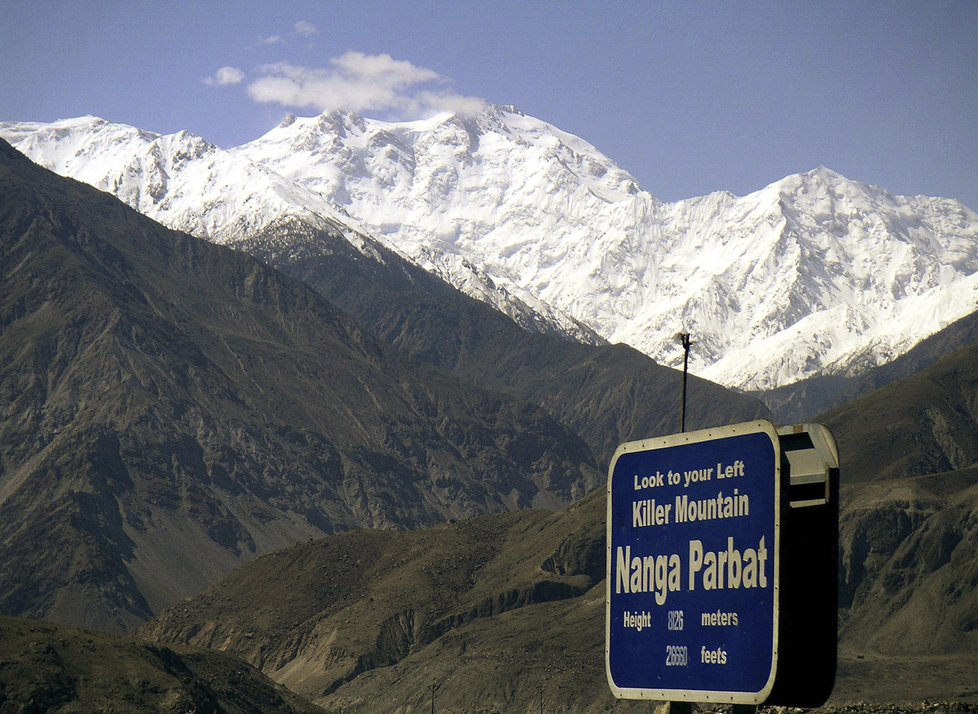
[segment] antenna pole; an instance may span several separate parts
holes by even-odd
[[[435,710],[435,691],[441,686],[433,683],[429,687],[431,691],[431,714],[434,714]]]
[[[678,335],[684,350],[683,372],[682,387],[681,412],[681,432],[685,432],[686,428],[686,409],[687,391],[688,361],[691,342],[690,337],[690,333],[683,332]]]

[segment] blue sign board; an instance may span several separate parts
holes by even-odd
[[[679,701],[760,704],[773,688],[777,665],[781,479],[778,433],[771,422],[760,421],[624,444],[616,452],[609,469],[608,488],[606,666],[611,691],[618,697]]]

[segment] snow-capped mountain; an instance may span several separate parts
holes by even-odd
[[[828,370],[844,371],[890,360],[926,336],[974,309],[978,266],[978,216],[953,200],[894,197],[881,188],[862,185],[824,168],[788,177],[742,199],[723,192],[676,203],[661,203],[589,143],[511,108],[491,107],[478,116],[443,115],[423,122],[387,123],[335,112],[308,119],[290,119],[260,138],[233,151],[321,192],[426,266],[450,274],[453,263],[469,259],[512,291],[525,290],[579,319],[610,340],[627,342],[667,365],[680,363],[676,332],[690,331],[696,340],[691,367],[702,376],[741,388],[770,388]]]
[[[221,149],[186,131],[164,136],[95,117],[87,116],[50,123],[0,122],[0,136],[37,163],[61,175],[79,180],[113,194],[140,212],[169,227],[218,243],[247,248],[248,240],[259,234],[274,234],[278,240],[302,241],[321,229],[340,233],[363,254],[382,261],[378,240],[408,260],[413,260],[394,244],[386,243],[314,187],[284,176],[242,154]],[[515,294],[493,281],[492,276],[470,261],[460,260],[436,265],[424,261],[434,272],[466,293],[488,303],[527,329],[559,333],[589,344],[598,344],[604,341],[589,328],[527,292]]]
[[[311,118],[290,118],[261,138],[225,153],[229,165],[263,172],[267,185],[247,185],[259,200],[276,185],[280,196],[316,197],[316,210],[334,217],[348,214],[367,230],[466,291],[491,302],[501,293],[542,312],[549,306],[576,318],[608,340],[627,342],[661,362],[677,366],[681,358],[676,332],[693,333],[692,371],[733,387],[765,389],[826,372],[850,373],[892,359],[952,321],[973,311],[978,293],[978,215],[954,200],[893,196],[881,188],[857,183],[825,168],[787,177],[743,198],[722,192],[675,203],[662,203],[587,142],[509,107],[490,107],[476,117],[448,114],[417,122],[391,123],[335,111]],[[219,220],[201,218],[203,229],[177,224],[157,206],[169,200],[173,217],[217,216],[246,235],[255,209],[234,203],[228,193],[223,171],[198,169],[192,190],[153,196],[159,181],[140,184],[138,192],[125,186],[155,171],[155,154],[144,154],[134,169],[131,157],[98,177],[87,175],[85,166],[104,163],[116,144],[104,142],[88,154],[83,140],[59,139],[65,150],[50,149],[54,125],[4,124],[0,134],[39,163],[111,191],[162,222],[216,239]],[[190,136],[156,137],[131,129],[130,141],[190,141]],[[164,172],[171,187],[186,168],[171,159]],[[200,141],[205,157],[221,151]],[[266,218],[279,209],[262,206]],[[57,130],[71,134],[70,121]]]
[[[313,192],[245,158],[235,156],[185,131],[163,136],[90,116],[47,124],[31,123],[0,123],[0,134],[21,152],[45,167],[113,194],[137,210],[169,227],[220,243],[228,243],[241,236],[265,229],[274,221],[288,217],[331,222],[342,220],[335,209]]]

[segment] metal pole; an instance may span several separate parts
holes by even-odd
[[[689,333],[682,332],[678,334],[684,351],[683,373],[682,388],[681,413],[681,432],[685,432],[686,416],[687,383],[688,369],[688,360],[691,342]]]

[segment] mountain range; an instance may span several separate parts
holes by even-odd
[[[978,288],[978,215],[954,200],[895,196],[879,187],[860,184],[823,167],[785,178],[742,198],[722,192],[673,203],[662,203],[587,142],[510,107],[490,106],[477,116],[441,115],[419,122],[389,123],[341,112],[287,119],[260,139],[226,151],[185,132],[163,136],[89,117],[47,124],[5,122],[0,134],[39,164],[111,192],[163,224],[221,243],[238,244],[287,219],[311,228],[280,235],[282,253],[305,251],[309,234],[328,223],[366,251],[366,235],[528,326],[559,331],[591,344],[604,340],[627,343],[667,366],[682,364],[676,332],[689,331],[696,339],[691,359],[694,373],[727,386],[763,391],[821,375],[853,376],[900,356],[926,337],[973,311]]]
[[[737,387],[783,386],[766,394],[778,413],[817,417],[836,432],[842,455],[839,701],[935,696],[974,699],[976,507],[978,420],[974,302],[975,214],[950,200],[896,197],[822,169],[786,179],[742,199],[720,194],[670,205],[658,201],[585,142],[509,108],[492,107],[478,117],[444,116],[408,124],[380,123],[345,113],[287,120],[263,139],[227,152],[187,133],[162,136],[88,117],[46,125],[4,123],[0,132],[62,178],[0,143],[0,613],[138,635],[156,644],[131,644],[57,627],[1,618],[0,706],[98,699],[97,680],[112,699],[253,712],[247,697],[281,711],[316,711],[236,661],[186,647],[225,650],[326,709],[373,711],[426,706],[436,684],[441,703],[493,712],[534,705],[600,712],[612,705],[601,667],[604,555],[604,480],[610,453],[622,441],[678,431],[681,374],[622,342],[630,305],[673,294],[687,309],[697,372],[716,375],[738,353]],[[687,419],[690,429],[771,416],[754,396],[691,377]],[[647,292],[614,291],[563,300],[561,289],[594,287],[627,270],[650,281]],[[662,338],[660,361],[676,361],[674,332],[646,321]],[[105,652],[106,668],[92,671],[84,652]],[[714,291],[686,295],[712,270]],[[602,309],[622,319],[615,329],[595,317]],[[622,229],[598,236],[601,220]],[[467,194],[475,224],[463,221]]]
[[[404,339],[417,346],[441,339],[445,332],[427,332],[426,299],[455,317],[452,359],[485,365],[487,358],[521,388],[504,391],[493,380],[464,380],[373,337],[320,293],[245,254],[168,230],[104,193],[48,172],[2,143],[0,154],[0,259],[4,266],[0,310],[0,389],[6,409],[0,428],[0,610],[111,631],[125,631],[255,556],[311,537],[361,527],[411,528],[488,512],[567,504],[597,487],[604,476],[594,451],[646,429],[673,429],[679,413],[660,406],[678,395],[679,376],[627,347],[585,345],[551,335],[527,332],[508,318],[424,273],[401,272],[400,291],[371,303],[380,315],[391,315]],[[765,414],[760,402],[694,379],[692,423],[713,423]],[[378,267],[334,233],[332,243],[348,250],[343,261],[315,263],[320,280],[357,281],[358,256],[367,276]],[[387,299],[413,312],[420,328],[397,312],[382,312]],[[543,406],[528,399],[535,389],[549,398]],[[467,359],[469,349],[479,350],[482,361]]]

